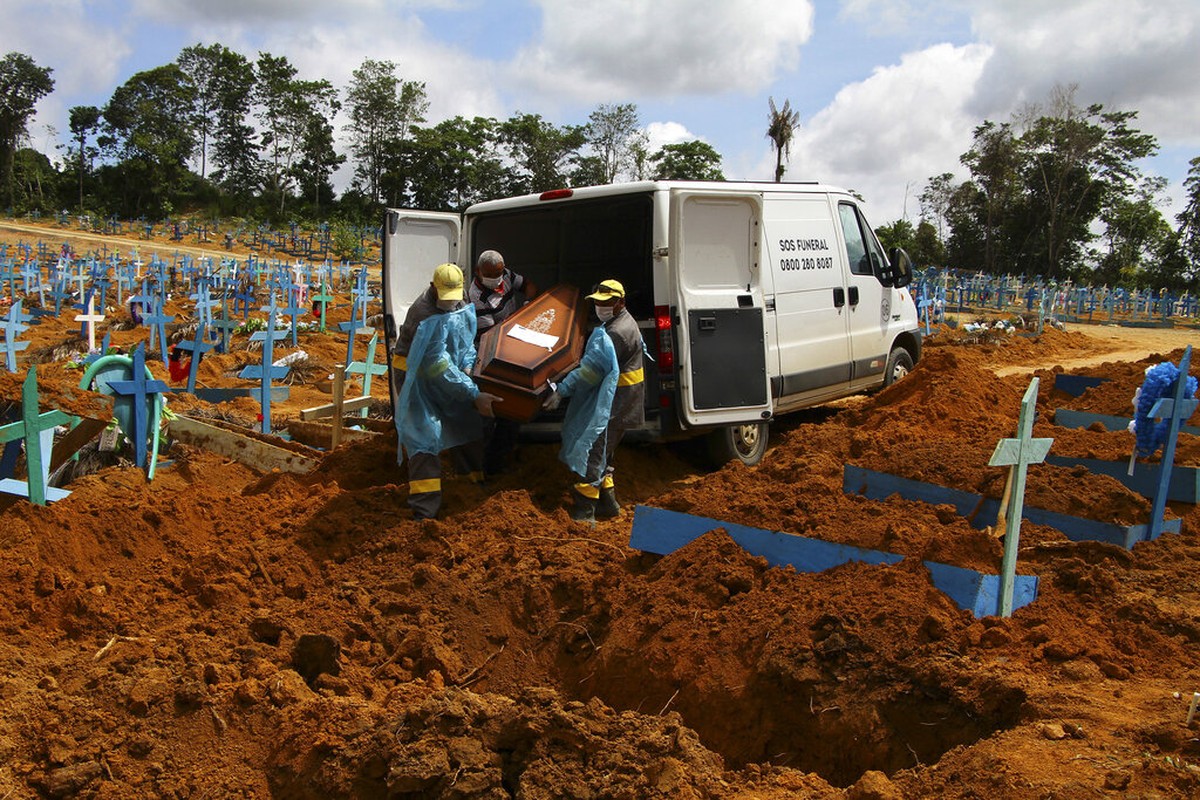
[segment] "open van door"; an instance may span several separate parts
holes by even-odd
[[[679,322],[678,345],[680,415],[691,426],[730,426],[765,422],[772,415],[759,243],[763,204],[760,195],[708,192],[675,189],[671,190],[669,255],[671,264],[671,284]]]
[[[382,292],[389,353],[394,346],[397,333],[413,301],[430,282],[434,268],[443,263],[458,263],[461,232],[461,219],[458,214],[442,212],[430,212],[388,209],[385,216],[382,246]]]

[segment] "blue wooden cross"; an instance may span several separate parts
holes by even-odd
[[[307,313],[307,309],[301,306],[297,301],[298,293],[295,286],[289,283],[285,288],[288,305],[280,310],[280,314],[290,317],[290,335],[292,347],[298,347],[298,326],[300,317]]]
[[[375,331],[368,343],[368,351],[365,361],[350,363],[345,369],[345,374],[362,374],[362,396],[370,396],[372,375],[385,375],[388,370],[386,363],[375,364],[375,356],[379,338],[378,331]],[[359,416],[368,417],[369,408],[362,408]]]
[[[261,383],[260,399],[261,407],[261,432],[271,434],[270,410],[271,402],[271,384],[273,379],[281,379],[287,375],[289,368],[285,366],[273,367],[273,346],[276,339],[276,309],[272,306],[269,313],[267,330],[253,332],[250,341],[262,341],[262,365],[248,365],[238,374],[241,379],[258,379]]]
[[[145,351],[143,344],[139,344],[132,356],[132,376],[130,380],[109,380],[108,385],[114,393],[132,398],[133,413],[132,420],[132,431],[124,431],[134,448],[135,462],[139,468],[146,466],[148,427],[151,422],[147,413],[148,403],[155,407],[158,401],[156,396],[169,391],[169,387],[162,380],[146,378]]]
[[[1160,466],[1159,481],[1152,506],[1151,516],[1146,536],[1147,540],[1152,540],[1158,537],[1162,531],[1164,514],[1178,433],[1182,423],[1190,418],[1197,408],[1198,400],[1186,397],[1192,347],[1188,345],[1181,360],[1173,394],[1170,398],[1160,398],[1150,410],[1149,416],[1158,419],[1170,418]]]
[[[255,300],[255,293],[252,280],[244,278],[239,283],[239,288],[235,294],[234,313],[237,313],[240,304],[244,322],[249,320],[250,306]]]
[[[186,387],[188,393],[194,394],[199,363],[206,352],[214,348],[214,344],[210,344],[205,341],[205,323],[201,322],[197,324],[194,339],[190,341],[186,340],[181,341],[175,346],[180,350],[191,352],[191,359]]]
[[[4,334],[4,340],[3,344],[5,352],[6,366],[9,372],[17,372],[16,353],[29,347],[29,342],[17,342],[17,336],[28,329],[32,316],[21,311],[23,300],[17,300],[10,308],[4,320],[0,325],[0,329]]]
[[[143,317],[143,324],[150,328],[148,348],[155,348],[156,336],[164,367],[168,367],[168,346],[165,328],[166,324],[174,321],[175,317],[171,315],[166,315],[163,311],[163,299],[157,294],[152,298],[153,308],[151,313]]]
[[[195,301],[194,309],[200,323],[204,325],[211,325],[213,319],[212,310],[216,303],[211,297],[209,286],[211,280],[206,276],[201,276],[197,281],[197,290],[188,297]]]
[[[10,258],[5,258],[0,253],[0,291],[3,291],[4,283],[8,284],[7,294],[11,295],[14,293],[17,275],[14,260]]]
[[[1009,480],[1010,484],[1003,558],[1000,579],[999,614],[1004,617],[1011,616],[1013,608],[1013,591],[1027,468],[1029,464],[1043,462],[1054,439],[1048,438],[1032,438],[1032,431],[1035,417],[1039,378],[1033,377],[1022,400],[1017,437],[1001,440],[997,445],[989,462],[989,466],[1011,466]]]
[[[11,478],[0,480],[0,492],[27,496],[35,505],[46,505],[47,501],[62,499],[70,492],[48,486],[50,453],[53,445],[54,427],[71,423],[71,416],[58,409],[42,414],[38,414],[38,393],[36,381],[36,365],[31,365],[22,387],[22,414],[20,420],[0,427],[0,444],[24,439],[27,468],[27,482],[21,482]]]
[[[348,346],[346,358],[344,363],[352,363],[355,338],[360,330],[366,330],[365,317],[367,302],[366,271],[365,265],[357,278],[352,293],[353,297],[351,321],[344,323],[340,323],[339,328],[343,331],[348,333]]]
[[[222,295],[222,311],[221,316],[213,320],[212,327],[214,330],[219,331],[220,337],[220,342],[218,348],[218,352],[224,353],[228,352],[229,338],[230,333],[238,327],[237,321],[229,316],[229,293],[227,289]]]

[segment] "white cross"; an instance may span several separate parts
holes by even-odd
[[[96,349],[95,334],[95,324],[104,320],[105,318],[103,314],[95,313],[94,309],[95,297],[93,295],[88,297],[87,314],[76,315],[73,320],[85,323],[89,344],[89,351],[93,351]]]

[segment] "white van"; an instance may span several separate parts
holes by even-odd
[[[473,205],[462,214],[387,209],[383,237],[383,297],[389,352],[409,306],[428,283],[434,265],[454,261],[469,275],[478,254],[491,248],[503,254],[507,266],[545,288],[563,282],[588,290],[604,278],[617,278],[627,290],[627,308],[639,322],[651,359],[645,365],[647,412],[644,433],[661,440],[707,433],[713,459],[758,463],[767,445],[768,423],[774,416],[890,383],[906,374],[920,358],[921,342],[916,306],[906,287],[913,276],[907,254],[897,249],[887,258],[853,195],[843,190],[813,183],[736,183],[663,181],[558,190]]]

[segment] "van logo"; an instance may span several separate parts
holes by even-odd
[[[538,333],[547,334],[551,332],[556,318],[556,309],[552,308],[548,308],[540,313],[532,322],[525,327]]]

